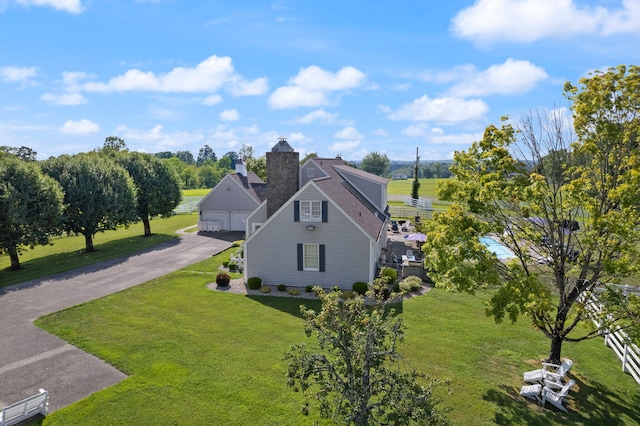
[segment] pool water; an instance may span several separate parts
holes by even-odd
[[[500,260],[506,260],[516,258],[515,254],[507,247],[502,244],[496,240],[490,237],[481,237],[480,242],[487,247],[489,251],[493,252]]]

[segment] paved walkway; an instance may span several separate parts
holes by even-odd
[[[39,317],[131,287],[205,259],[231,246],[231,241],[242,238],[238,233],[215,233],[216,238],[190,233],[142,252],[43,278],[0,289],[0,407],[13,403],[37,393],[41,387],[50,393],[50,411],[62,408],[124,379],[124,374],[95,357],[34,326],[33,321]]]

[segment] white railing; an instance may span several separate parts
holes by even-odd
[[[426,211],[432,211],[432,204],[430,200],[422,198],[414,199],[416,198],[406,197],[404,199],[404,204],[415,208],[418,209]]]
[[[622,371],[630,374],[639,385],[640,383],[640,348],[636,345],[630,342],[629,336],[623,330],[615,330],[613,331],[603,330],[604,339],[605,345],[611,348],[622,362]],[[600,319],[603,307],[599,302],[596,295],[592,294],[590,300],[585,303],[585,307],[591,319],[598,328],[602,327],[602,322]],[[584,294],[578,300],[584,302]]]

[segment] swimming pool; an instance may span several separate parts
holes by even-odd
[[[493,238],[485,236],[480,238],[480,242],[487,247],[489,251],[493,252],[500,260],[506,260],[516,258],[515,254],[507,247],[502,244]]]

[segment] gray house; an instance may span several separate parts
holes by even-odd
[[[245,222],[248,216],[259,207],[266,197],[266,185],[254,172],[247,172],[246,167],[240,159],[236,163],[236,173],[226,175],[197,205],[199,214],[198,223],[198,231],[204,232],[230,230],[235,231],[246,231]]]
[[[387,179],[347,166],[341,158],[328,159],[314,158],[309,160],[299,168],[298,155],[283,138],[267,155],[267,197],[246,220],[246,238],[244,246],[245,279],[255,276],[260,277],[266,285],[284,284],[291,286],[319,285],[325,287],[339,286],[348,289],[356,281],[370,282],[375,278],[379,261],[387,240]]]

